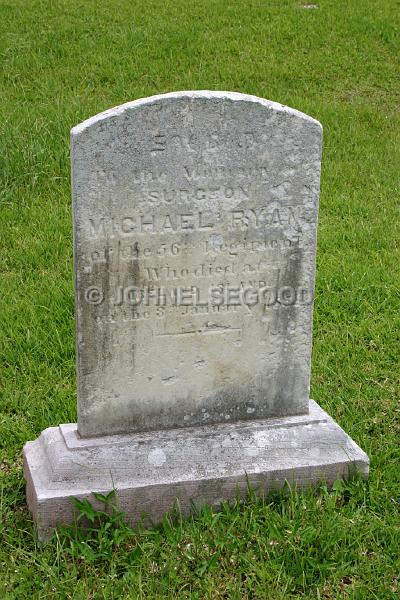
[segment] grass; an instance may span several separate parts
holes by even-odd
[[[0,598],[263,598],[394,599],[400,595],[399,526],[400,475],[399,334],[399,76],[399,6],[395,0],[320,0],[317,8],[303,8],[307,2],[294,0],[107,0],[101,3],[93,0],[0,0],[1,107],[0,134],[1,213],[0,374]],[[325,125],[311,395],[334,417],[371,457],[371,476],[367,485],[357,480],[329,493],[322,487],[317,491],[257,500],[252,493],[245,505],[224,506],[215,514],[208,508],[189,520],[166,520],[160,528],[130,532],[118,522],[108,529],[119,532],[116,540],[102,530],[86,543],[93,553],[79,554],[81,540],[72,532],[61,534],[44,548],[38,547],[25,501],[21,461],[21,447],[46,427],[76,420],[69,152],[69,129],[80,121],[107,108],[135,98],[180,89],[223,89],[240,91],[266,97],[309,113]]]

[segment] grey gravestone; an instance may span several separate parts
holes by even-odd
[[[180,92],[138,100],[97,115],[72,129],[72,181],[73,185],[78,377],[78,424],[46,429],[39,440],[25,445],[28,498],[42,538],[46,538],[57,523],[72,519],[70,496],[89,497],[92,491],[115,489],[131,523],[145,513],[157,520],[178,499],[183,510],[188,510],[191,501],[217,503],[246,487],[246,477],[267,491],[288,479],[298,485],[345,476],[354,468],[368,473],[368,457],[309,397],[312,320],[322,132],[319,122],[297,111],[260,98],[227,92]]]
[[[308,409],[313,291],[322,130],[318,122],[306,116],[262,100],[244,99],[239,94],[175,95],[141,101],[85,122],[72,130],[72,145],[78,344],[78,431],[83,436],[160,429],[306,413]]]

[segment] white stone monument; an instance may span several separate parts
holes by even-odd
[[[132,524],[145,514],[156,522],[178,499],[181,510],[187,513],[192,502],[217,504],[247,490],[248,483],[265,492],[281,487],[285,481],[302,486],[324,480],[328,483],[356,472],[368,475],[368,457],[309,396],[312,320],[322,132],[321,124],[305,114],[266,100],[237,93],[200,91],[172,93],[138,100],[101,113],[71,129],[77,337],[78,423],[45,429],[37,441],[27,443],[24,450],[28,500],[42,540],[48,538],[56,525],[73,520],[72,497],[93,499],[91,492],[116,490],[122,510]]]

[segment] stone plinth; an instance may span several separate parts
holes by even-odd
[[[27,443],[24,450],[28,503],[37,523],[39,538],[46,541],[58,524],[72,523],[74,516],[74,507],[70,497],[87,498],[96,506],[92,491],[107,492],[115,488],[120,508],[125,512],[128,522],[133,525],[143,518],[149,522],[159,523],[165,513],[178,504],[183,514],[189,514],[192,502],[198,507],[206,503],[218,508],[221,501],[245,496],[249,485],[260,493],[278,490],[287,482],[294,487],[305,487],[324,481],[329,485],[339,478],[348,478],[357,472],[367,478],[369,461],[367,456],[331,418],[312,400],[308,415],[279,418],[156,432],[125,434],[86,439],[80,438],[75,423],[46,429],[37,441]]]

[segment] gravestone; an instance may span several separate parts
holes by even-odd
[[[56,525],[73,519],[71,496],[91,498],[91,492],[116,489],[120,504],[132,524],[144,514],[157,521],[177,501],[185,513],[192,503],[217,503],[247,489],[248,481],[266,492],[282,485],[286,479],[296,485],[333,480],[359,470],[367,477],[368,457],[309,396],[312,321],[322,133],[321,124],[303,113],[257,97],[225,92],[179,92],[135,101],[97,115],[71,130],[78,386],[78,423],[46,429],[38,440],[25,445],[25,471],[29,504],[44,540]]]
[[[77,126],[72,133],[78,348],[78,432],[83,436],[172,428],[306,413],[308,409],[312,314],[321,142],[321,126],[314,120],[261,101],[246,100],[234,95],[192,95],[184,94],[139,102]]]

